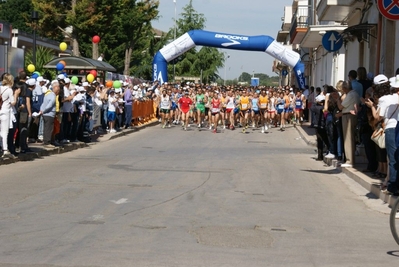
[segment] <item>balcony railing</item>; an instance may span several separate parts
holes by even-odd
[[[296,32],[297,28],[308,28],[309,24],[309,15],[308,17],[309,11],[309,6],[307,5],[300,5],[302,6],[298,6],[298,8],[292,18],[290,33],[290,36],[294,36]]]

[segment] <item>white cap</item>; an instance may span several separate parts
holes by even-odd
[[[64,80],[66,78],[64,74],[59,74],[57,77],[58,80]]]
[[[377,84],[382,84],[388,82],[388,78],[383,74],[380,74],[376,76],[376,78],[375,76],[373,82],[375,83],[373,84],[379,85]]]
[[[82,86],[85,87],[85,86],[89,86],[89,83],[87,82],[83,82]]]
[[[138,86],[136,84],[133,88],[134,90],[138,90]]]
[[[115,88],[115,93],[121,93],[122,91],[122,89],[118,88],[116,90]]]
[[[39,76],[36,80],[37,82],[41,82],[45,80],[44,79],[42,76]]]
[[[32,78],[31,78],[27,80],[26,83],[27,84],[30,86],[32,86],[36,84],[36,80]]]
[[[70,83],[70,79],[69,78],[65,78],[64,81],[66,84]]]
[[[59,81],[57,80],[53,80],[52,82],[51,80],[51,85],[53,85],[55,83],[59,83]]]
[[[390,86],[394,88],[399,88],[399,75],[396,75],[396,76],[389,79],[390,83]]]
[[[87,90],[82,86],[79,87],[79,92],[84,92]]]
[[[127,82],[123,82],[123,86],[127,86],[129,84]]]

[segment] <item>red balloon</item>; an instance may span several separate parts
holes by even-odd
[[[96,36],[93,36],[92,41],[94,43],[99,43],[100,41],[100,37],[98,35],[94,35]]]
[[[91,70],[90,73],[91,74],[95,77],[97,77],[97,73],[96,70]]]

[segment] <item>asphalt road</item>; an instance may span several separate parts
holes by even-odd
[[[274,128],[268,135],[249,129],[246,135],[238,130],[215,134],[191,128],[186,133],[177,126],[166,130],[156,126],[117,139],[93,145],[88,148],[33,161],[0,166],[0,266],[47,266],[307,266],[393,266],[398,264],[399,248],[391,237],[387,215],[369,209],[348,187],[337,172],[313,160],[314,148],[306,145],[293,127],[281,133]]]

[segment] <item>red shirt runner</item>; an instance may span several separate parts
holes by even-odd
[[[188,97],[182,96],[184,97],[180,98],[178,103],[180,104],[180,109],[181,109],[183,113],[188,113],[189,109],[190,109],[190,105],[194,104],[193,103],[193,101]]]

